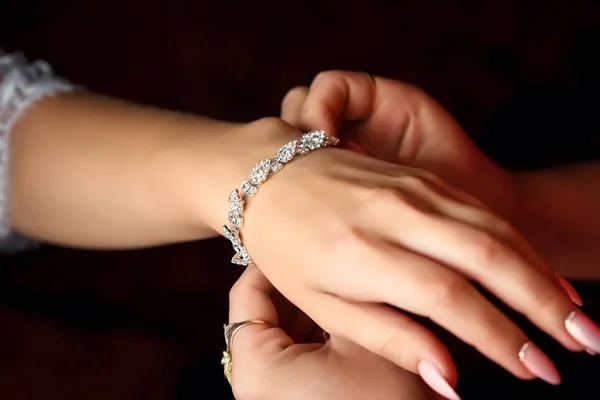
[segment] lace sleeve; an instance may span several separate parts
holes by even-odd
[[[50,66],[41,60],[28,64],[24,56],[19,53],[7,54],[0,48],[0,252],[7,252],[18,251],[30,247],[31,241],[13,235],[10,229],[8,195],[9,186],[8,177],[9,142],[11,131],[16,122],[33,103],[42,98],[56,93],[72,91],[76,88],[67,81],[55,77]]]

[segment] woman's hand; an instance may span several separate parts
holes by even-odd
[[[322,149],[293,161],[262,185],[259,193],[247,202],[242,233],[247,249],[257,265],[277,289],[332,335],[351,341],[413,372],[419,372],[419,366],[433,364],[452,386],[457,381],[457,373],[446,347],[428,330],[407,315],[403,311],[429,318],[520,378],[529,379],[537,376],[555,384],[561,379],[552,364],[532,343],[520,361],[519,352],[529,340],[515,324],[488,301],[469,281],[473,279],[572,351],[584,349],[565,329],[565,320],[575,308],[556,280],[553,272],[510,224],[497,216],[477,200],[422,170],[401,166],[340,149]],[[292,129],[279,121],[279,132]],[[268,120],[257,123],[269,125],[277,122]]]
[[[517,201],[518,191],[514,177],[491,160],[471,141],[454,118],[437,102],[417,87],[399,81],[378,77],[372,77],[364,73],[341,71],[325,71],[316,76],[310,87],[297,87],[289,91],[282,103],[282,118],[291,124],[304,130],[325,129],[329,134],[358,143],[373,156],[388,161],[421,168],[431,171],[447,181],[482,200],[500,214],[508,217]]]
[[[340,338],[333,337],[323,345],[322,330],[311,320],[275,291],[268,281],[255,266],[249,266],[230,292],[230,321],[261,320],[268,322],[273,328],[262,325],[250,325],[239,331],[232,342],[232,387],[237,400],[259,399],[317,400],[431,400],[436,398],[419,377],[364,349]]]
[[[600,223],[595,219],[599,194],[597,177],[599,168],[597,163],[582,164],[525,173],[513,173],[502,168],[487,157],[470,139],[451,115],[439,104],[420,89],[405,83],[380,77],[371,78],[368,74],[344,71],[325,71],[316,76],[310,87],[297,87],[289,91],[282,104],[282,119],[305,130],[327,129],[330,134],[355,142],[365,148],[372,156],[394,162],[426,169],[482,200],[498,213],[513,222],[532,244],[561,275],[583,278],[597,278],[600,257],[597,250],[600,239]],[[579,305],[582,301],[567,283],[567,289]],[[556,196],[557,188],[561,188],[561,196]]]

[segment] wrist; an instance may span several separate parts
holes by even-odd
[[[161,164],[168,165],[169,172],[165,178],[165,192],[174,196],[178,202],[177,207],[184,211],[185,223],[196,231],[192,240],[222,235],[222,225],[226,223],[229,208],[228,199],[230,192],[247,179],[250,169],[258,162],[273,155],[281,145],[300,136],[300,132],[281,120],[273,118],[266,118],[251,123],[239,124],[202,119],[193,122],[173,145],[163,153]]]

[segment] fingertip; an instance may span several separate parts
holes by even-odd
[[[434,335],[434,341],[432,342],[433,348],[429,351],[424,351],[416,369],[419,372],[419,365],[424,361],[428,362],[434,365],[451,387],[456,387],[458,380],[458,370],[450,353],[446,346],[444,345]]]
[[[344,120],[352,121],[363,120],[370,116],[374,100],[374,84],[369,74],[359,72],[331,70],[319,73],[312,82],[308,96],[303,107],[302,116],[302,121],[312,129],[322,128],[327,129],[334,128],[322,126],[325,122],[336,126]]]
[[[281,104],[282,108],[298,102],[297,100],[299,99],[303,101],[308,94],[309,88],[305,86],[296,86],[289,90],[285,95],[282,100]]]
[[[299,123],[301,114],[302,107],[308,95],[309,91],[308,87],[302,86],[297,86],[288,91],[282,100],[281,105],[281,111],[280,115],[283,120],[294,126],[295,126]]]
[[[538,347],[533,342],[526,342],[521,348],[519,352],[519,358],[524,367],[532,374],[552,385],[557,385],[561,383],[561,378],[560,374],[555,366],[548,356]]]
[[[452,383],[441,372],[439,367],[433,362],[426,360],[421,360],[417,366],[417,370],[423,381],[439,394],[450,400],[460,400],[459,396],[454,389],[456,382]]]

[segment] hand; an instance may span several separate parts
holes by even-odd
[[[368,150],[368,154],[378,158],[405,165],[426,169],[480,199],[497,213],[514,223],[546,258],[552,260],[554,269],[570,274],[574,272],[572,250],[565,237],[577,237],[581,224],[577,221],[576,228],[566,232],[556,232],[557,223],[547,222],[556,219],[551,210],[556,207],[547,204],[547,210],[540,215],[538,204],[552,198],[553,186],[567,186],[563,181],[541,179],[545,184],[536,183],[537,174],[513,174],[503,169],[483,154],[463,131],[460,126],[446,110],[423,91],[411,85],[397,81],[355,72],[339,71],[327,71],[317,75],[310,88],[297,87],[289,91],[282,103],[282,118],[293,125],[307,130],[328,129],[330,133],[356,142]],[[582,300],[571,285],[561,277],[557,276],[558,282],[574,303],[581,306]],[[581,257],[577,257],[579,267],[586,264]],[[573,195],[578,198],[572,202],[583,206],[580,197]],[[572,194],[581,192],[577,187],[573,187]],[[554,211],[564,221],[563,213]],[[570,176],[568,185],[575,181]],[[565,205],[564,195],[560,202]],[[576,242],[581,247],[581,239]]]
[[[291,124],[304,130],[325,129],[330,134],[356,142],[377,158],[405,165],[419,167],[435,173],[443,179],[482,200],[497,212],[508,217],[511,213],[513,205],[517,202],[518,190],[514,177],[483,154],[463,131],[460,126],[448,112],[432,98],[416,87],[397,81],[360,73],[340,71],[328,71],[318,74],[309,88],[297,87],[289,91],[282,103],[282,118]]]
[[[268,281],[255,266],[250,266],[242,275],[230,292],[230,321],[238,322],[256,319],[268,322],[272,328],[262,325],[251,325],[242,329],[235,335],[232,345],[232,388],[237,400],[277,400],[285,398],[291,400],[430,400],[436,398],[419,377],[360,347],[337,337],[332,337],[323,345],[322,330],[311,320],[275,291]]]
[[[515,324],[488,301],[467,279],[474,280],[571,350],[581,351],[583,347],[572,338],[565,328],[565,320],[574,308],[554,277],[554,273],[511,226],[476,200],[425,171],[390,163],[340,149],[322,149],[293,161],[262,185],[259,193],[248,201],[242,232],[246,246],[257,265],[274,286],[330,334],[356,343],[412,372],[418,372],[422,362],[433,364],[450,384],[457,382],[456,369],[446,348],[433,334],[401,311],[429,318],[520,378],[531,380],[535,375],[554,383],[560,379],[551,362],[532,344],[524,364],[518,358],[519,351],[529,340]],[[263,127],[284,133],[292,128],[280,122],[278,129]]]

